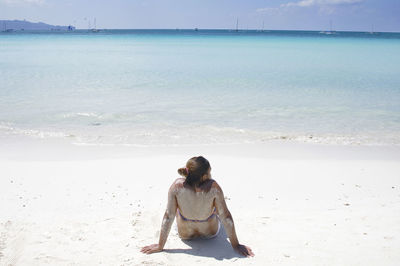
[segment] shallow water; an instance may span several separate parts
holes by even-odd
[[[343,32],[328,36],[317,32],[280,31],[260,32],[145,30],[108,30],[97,33],[78,31],[68,33],[56,32],[21,32],[0,34],[0,139],[6,139],[10,136],[27,136],[37,138],[60,138],[79,144],[157,145],[173,144],[254,143],[282,139],[315,142],[347,144],[400,144],[400,34],[384,33],[375,34]]]

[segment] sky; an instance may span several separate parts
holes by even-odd
[[[236,20],[239,20],[239,29],[261,29],[263,25],[265,29],[278,30],[330,30],[330,21],[332,21],[332,30],[359,31],[383,31],[400,32],[400,0],[89,0],[85,1],[79,0],[0,0],[0,19],[24,19],[34,22],[43,22],[55,25],[73,25],[79,28],[88,28],[89,23],[93,26],[95,17],[97,28],[118,29],[146,29],[151,28],[162,29],[189,28],[210,29],[232,29],[236,27]]]

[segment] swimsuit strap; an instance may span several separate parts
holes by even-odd
[[[214,208],[213,212],[208,218],[204,220],[190,219],[183,216],[180,211],[178,207],[178,212],[182,219],[186,221],[195,222],[206,222],[214,216],[216,215],[216,208]]]

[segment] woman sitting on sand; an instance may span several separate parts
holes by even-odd
[[[176,215],[177,221],[178,233],[181,239],[206,238],[210,238],[214,237],[219,233],[221,219],[231,244],[235,251],[245,256],[255,256],[249,247],[239,244],[236,234],[233,219],[227,207],[222,190],[216,181],[212,180],[210,172],[211,168],[209,162],[204,157],[200,156],[191,158],[187,163],[185,168],[178,169],[178,173],[186,178],[178,178],[172,185],[169,190],[167,208],[163,220],[160,234],[159,243],[143,247],[141,251],[148,254],[162,251],[167,239],[172,224]]]

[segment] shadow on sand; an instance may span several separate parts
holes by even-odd
[[[185,249],[165,249],[164,252],[171,253],[181,253],[205,257],[212,257],[218,260],[237,258],[241,258],[241,256],[234,251],[230,243],[227,238],[227,236],[223,227],[221,223],[221,228],[217,236],[211,239],[204,239],[182,240],[186,244],[192,248]]]

